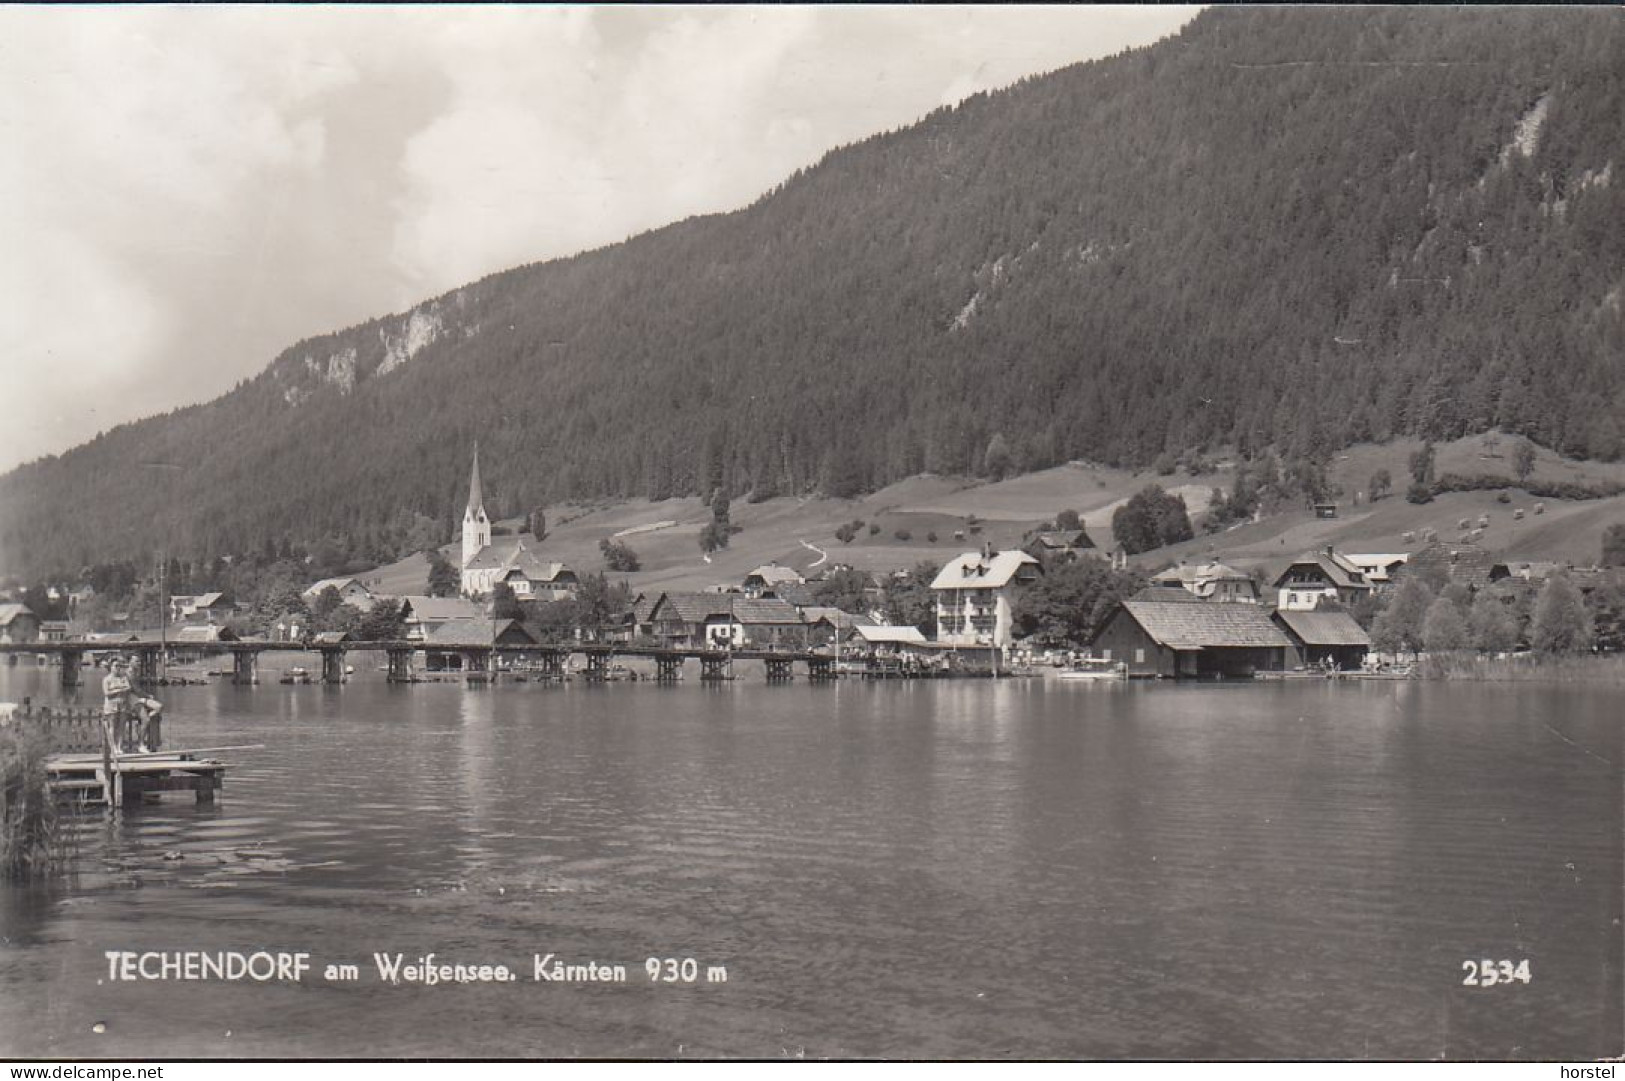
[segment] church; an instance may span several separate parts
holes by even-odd
[[[521,535],[493,539],[491,522],[484,506],[477,445],[474,450],[469,497],[463,518],[461,556],[461,593],[472,598],[489,596],[498,583],[508,584],[517,599],[547,601],[567,599],[575,595],[578,583],[576,574],[560,562],[543,560],[531,549],[538,541]]]

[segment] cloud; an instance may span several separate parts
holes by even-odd
[[[299,338],[357,323],[515,264],[571,254],[688,216],[737,208],[835,146],[908,123],[944,102],[1172,32],[1191,12],[1152,8],[670,7],[318,7],[0,7],[0,228],[0,349],[0,391],[33,405],[26,422],[0,429],[0,468],[72,445],[115,423],[222,393]]]

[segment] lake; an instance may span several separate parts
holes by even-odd
[[[1585,1058],[1621,1053],[1625,690],[1615,686],[1444,683],[1072,684],[1043,679],[766,685],[758,673],[725,686],[630,684],[392,687],[358,658],[359,677],[345,687],[165,688],[167,746],[265,745],[221,755],[234,764],[219,804],[199,807],[183,794],[121,814],[76,817],[71,874],[47,887],[0,886],[0,1056],[925,1057],[1476,1059]],[[315,968],[296,982],[115,980],[105,951],[305,951]],[[513,969],[515,982],[392,983],[379,978],[374,953]],[[626,983],[536,981],[537,955],[572,965],[625,966]],[[0,700],[53,697],[54,670],[0,667]],[[326,965],[356,964],[360,979],[326,978]],[[1465,984],[1487,960],[1496,985]]]

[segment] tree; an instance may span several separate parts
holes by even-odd
[[[1608,526],[1603,533],[1601,545],[1600,567],[1625,566],[1625,523],[1616,523]]]
[[[1463,617],[1460,608],[1447,597],[1439,596],[1427,609],[1423,625],[1423,643],[1428,652],[1432,653],[1464,650],[1470,646],[1470,637],[1466,621]]]
[[[1373,503],[1390,494],[1392,488],[1392,478],[1388,469],[1383,468],[1376,471],[1372,476],[1369,482],[1370,499]]]
[[[1075,531],[1082,528],[1082,522],[1080,516],[1076,510],[1066,509],[1056,515],[1054,526],[1057,531]]]
[[[1515,614],[1500,597],[1486,589],[1482,591],[1474,598],[1468,619],[1468,627],[1473,646],[1480,651],[1495,653],[1511,650],[1515,647],[1518,639],[1518,621]]]
[[[1584,605],[1580,592],[1564,575],[1554,574],[1545,583],[1536,600],[1530,628],[1530,645],[1538,653],[1548,655],[1584,652],[1590,649],[1595,635],[1591,615]]]
[[[1512,458],[1513,470],[1520,483],[1524,483],[1533,472],[1536,458],[1535,446],[1527,439],[1519,439],[1513,449]]]
[[[626,573],[638,571],[641,567],[640,559],[632,548],[628,545],[610,538],[603,538],[600,543],[600,550],[608,569]]]
[[[1387,605],[1378,615],[1372,625],[1371,636],[1373,649],[1379,652],[1390,653],[1420,650],[1424,641],[1424,623],[1434,595],[1420,579],[1408,575],[1402,577]]]
[[[1436,452],[1432,441],[1426,441],[1420,449],[1410,455],[1408,461],[1409,469],[1414,485],[1431,487],[1435,479],[1435,464]]]
[[[1017,594],[1013,606],[1012,617],[1018,633],[1052,644],[1083,645],[1094,635],[1117,603],[1130,597],[1144,587],[1145,579],[1136,572],[1115,570],[1099,559],[1084,559],[1055,566]]]
[[[869,574],[855,569],[848,568],[833,572],[823,580],[812,584],[812,596],[819,605],[829,606],[854,614],[866,612],[870,608],[867,593],[873,584]]]
[[[363,616],[355,632],[363,641],[392,641],[401,639],[404,635],[404,603],[398,600],[385,598],[377,600]]]
[[[1183,500],[1155,485],[1150,485],[1133,496],[1114,513],[1112,521],[1113,534],[1119,546],[1128,554],[1137,554],[1164,545],[1190,539],[1194,535]]]
[[[1000,480],[1010,473],[1013,465],[1013,456],[1003,433],[994,433],[984,454],[984,474],[995,480]]]
[[[504,582],[497,582],[492,591],[492,618],[498,620],[507,619],[522,620],[525,614],[511,586]]]
[[[528,520],[528,525],[531,535],[538,541],[544,540],[547,535],[546,519],[543,507],[539,506],[531,511]]]
[[[1586,604],[1592,616],[1594,632],[1594,646],[1601,651],[1618,652],[1625,649],[1625,581],[1617,577],[1612,581],[1603,583],[1586,595]]]
[[[590,637],[596,639],[604,628],[619,619],[632,605],[630,586],[625,582],[609,583],[605,574],[587,574],[581,578],[574,603],[577,626]]]
[[[320,623],[324,623],[344,602],[337,589],[333,586],[329,585],[319,592],[311,606],[311,616]]]
[[[934,637],[936,632],[936,596],[930,586],[940,569],[936,564],[923,561],[906,573],[888,578],[883,590],[883,606],[886,618],[892,625],[916,627],[929,637]]]
[[[439,549],[430,549],[426,552],[429,568],[426,590],[430,597],[448,597],[457,595],[461,587],[461,574],[458,568],[449,561]]]

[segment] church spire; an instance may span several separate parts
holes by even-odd
[[[474,447],[469,499],[466,513],[471,516],[483,513],[483,496],[479,471],[478,444],[476,439]]]

